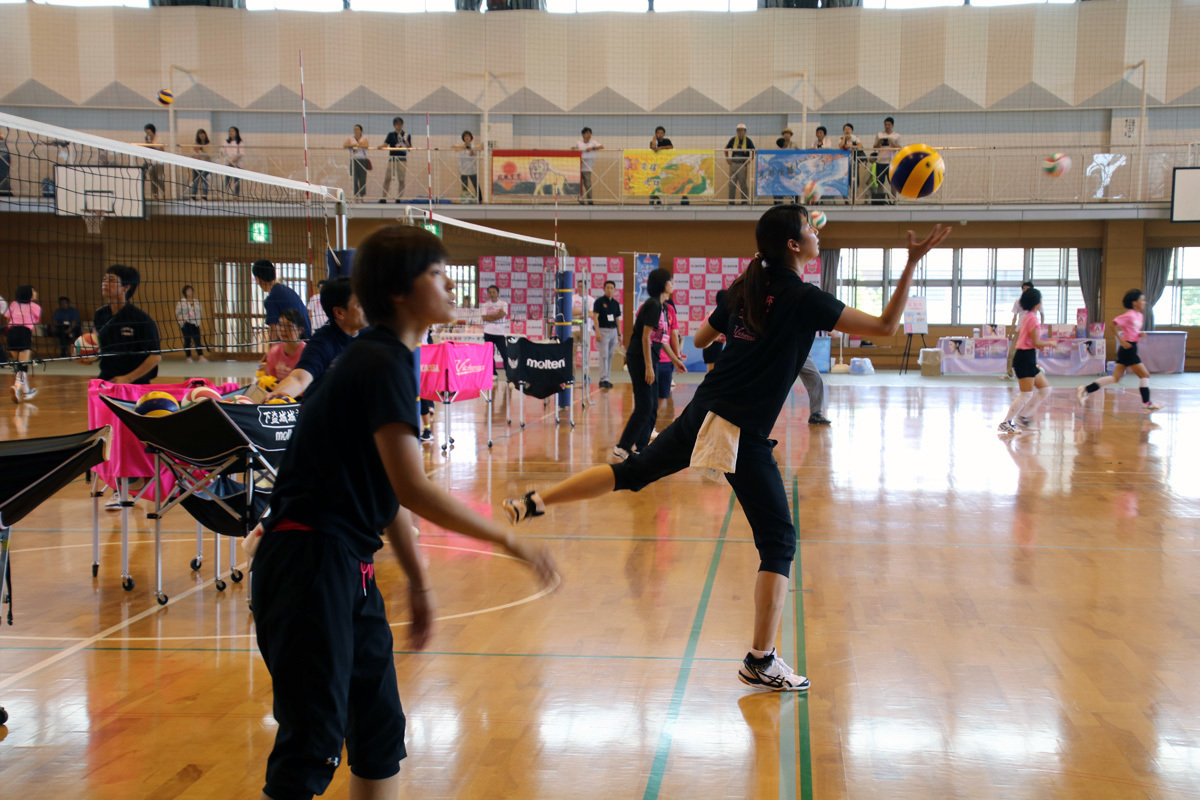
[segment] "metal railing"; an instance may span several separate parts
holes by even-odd
[[[941,205],[1069,204],[1170,201],[1173,168],[1200,162],[1200,146],[1183,143],[1162,145],[1058,148],[1072,158],[1073,168],[1060,178],[1049,178],[1040,167],[1054,147],[946,147],[939,150],[945,161],[945,179],[938,193],[917,201],[895,196],[884,178],[885,166],[876,163],[872,151],[863,151],[850,164],[850,197],[822,199],[822,204],[863,205],[918,204]],[[584,197],[543,195],[492,197],[490,154],[481,150],[473,160],[477,174],[473,181],[463,176],[464,153],[450,149],[411,149],[404,161],[392,160],[385,151],[369,150],[370,170],[359,168],[357,179],[348,152],[342,148],[317,148],[309,150],[307,174],[303,149],[246,147],[240,165],[246,171],[303,181],[342,188],[351,203],[379,203],[384,197],[384,184],[390,172],[387,202],[450,204],[478,202],[538,206],[584,203]],[[726,150],[713,150],[715,170],[709,194],[641,196],[626,191],[624,150],[595,151],[590,202],[598,206],[684,205],[723,206],[735,202],[763,206],[787,199],[757,193],[754,157],[739,165]],[[49,143],[23,143],[22,152],[10,148],[7,186],[3,185],[4,164],[0,162],[0,196],[43,197],[55,163],[84,163],[78,152]],[[178,169],[166,185],[166,200],[191,200],[193,184],[187,170]],[[237,200],[215,176],[207,184],[209,200]],[[739,168],[745,173],[746,195],[732,179]],[[179,146],[180,155],[193,156],[191,146]],[[120,155],[110,163],[135,160]],[[221,162],[214,145],[211,159]],[[154,193],[147,189],[147,200],[157,199]]]

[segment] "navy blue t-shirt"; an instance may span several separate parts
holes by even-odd
[[[264,304],[266,312],[266,323],[271,326],[278,323],[282,311],[289,308],[297,310],[301,315],[304,321],[303,339],[312,336],[311,324],[308,317],[306,306],[295,291],[281,283],[277,282],[264,299]]]
[[[269,517],[273,524],[284,518],[338,538],[352,556],[362,562],[372,562],[374,553],[382,547],[381,530],[395,518],[399,504],[376,448],[373,434],[388,424],[404,423],[415,438],[420,429],[416,400],[418,392],[413,354],[389,329],[378,327],[364,331],[354,339],[320,387],[309,393],[280,466]]]
[[[344,331],[333,321],[329,321],[315,332],[307,343],[295,368],[304,370],[312,376],[313,381],[305,395],[309,396],[316,387],[318,381],[355,339]]]
[[[765,331],[757,335],[747,327],[740,312],[731,313],[724,303],[719,304],[707,320],[711,327],[726,335],[726,344],[720,359],[698,387],[693,401],[742,429],[764,436],[769,436],[783,405],[807,358],[817,331],[830,331],[836,326],[845,305],[834,296],[806,283],[792,270],[768,268],[768,308]]]

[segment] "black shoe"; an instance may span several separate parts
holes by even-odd
[[[403,201],[399,198],[396,199],[392,202],[396,204],[401,204]]]
[[[387,202],[386,198],[382,198],[377,202],[380,204],[386,204]]]
[[[810,415],[808,422],[811,425],[816,425],[827,426],[831,425],[831,421],[818,412]]]
[[[420,439],[423,442],[433,442],[433,434],[431,428],[425,428],[422,432]]]

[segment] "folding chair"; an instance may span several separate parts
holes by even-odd
[[[229,579],[240,583],[244,574],[237,568],[236,539],[248,535],[266,510],[276,474],[276,463],[286,448],[299,411],[299,405],[231,405],[210,401],[196,403],[176,413],[160,417],[149,417],[136,414],[131,403],[101,397],[117,417],[146,447],[146,452],[155,458],[155,509],[146,516],[155,522],[155,550],[156,598],[161,605],[169,601],[162,588],[161,520],[167,512],[181,505],[199,524],[215,533],[214,587],[224,591],[220,536],[229,537]],[[164,469],[171,480],[164,480]]]
[[[8,603],[7,623],[13,625],[10,547],[11,527],[81,474],[108,459],[112,430],[106,426],[99,429],[72,435],[0,442],[0,605]],[[9,714],[0,706],[0,726],[7,722]]]

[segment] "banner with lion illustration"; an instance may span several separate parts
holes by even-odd
[[[708,196],[714,194],[715,170],[715,158],[712,150],[624,150],[624,195],[629,196]]]
[[[516,196],[542,196],[553,198],[556,193],[561,196],[577,197],[580,193],[581,152],[575,151],[502,150],[494,150],[492,156],[493,197]]]

